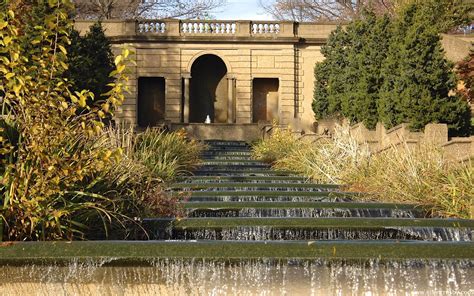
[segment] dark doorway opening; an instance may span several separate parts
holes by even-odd
[[[227,70],[225,63],[217,56],[208,54],[200,57],[193,63],[191,70],[190,95],[189,112],[189,120],[193,123],[204,123],[208,115],[212,123],[223,123],[227,122],[227,107],[228,101],[227,76],[226,78]]]
[[[140,77],[138,80],[138,125],[141,127],[155,126],[165,120],[165,79],[162,77]]]
[[[279,80],[276,78],[254,78],[253,81],[253,122],[257,123],[260,121],[270,122],[275,119],[278,119],[278,112],[279,90]]]

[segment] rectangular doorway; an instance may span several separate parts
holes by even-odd
[[[253,112],[253,122],[257,123],[260,121],[270,122],[275,119],[278,120],[278,112],[279,90],[279,82],[278,78],[254,78],[253,81],[253,104],[252,108]]]
[[[137,113],[138,125],[141,127],[155,126],[165,120],[165,79],[162,77],[140,77],[138,80],[138,92]]]

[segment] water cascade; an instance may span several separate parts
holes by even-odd
[[[223,141],[208,141],[210,148],[205,152],[203,165],[191,175],[174,184],[170,193],[185,196],[182,204],[187,217],[181,219],[143,218],[143,225],[148,231],[148,237],[138,237],[130,241],[113,241],[4,243],[0,248],[0,295],[92,295],[345,295],[454,294],[469,294],[474,292],[474,220],[431,218],[423,208],[412,205],[354,201],[354,193],[348,193],[338,186],[313,183],[304,177],[281,171],[272,171],[269,165],[251,159],[249,145],[243,142]]]

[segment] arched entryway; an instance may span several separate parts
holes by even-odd
[[[189,122],[196,123],[204,123],[208,114],[212,123],[226,123],[228,119],[228,94],[227,67],[221,58],[212,54],[205,54],[195,60],[191,68],[190,94],[189,109]]]

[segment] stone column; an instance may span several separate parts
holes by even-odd
[[[227,74],[228,88],[228,102],[227,106],[228,110],[227,122],[230,123],[234,123],[235,121],[234,107],[235,103],[234,92],[234,83],[235,79],[234,76],[229,74],[228,76]]]
[[[191,76],[189,73],[183,75],[184,85],[184,95],[183,114],[183,123],[189,123],[189,113],[190,93],[190,82]]]

